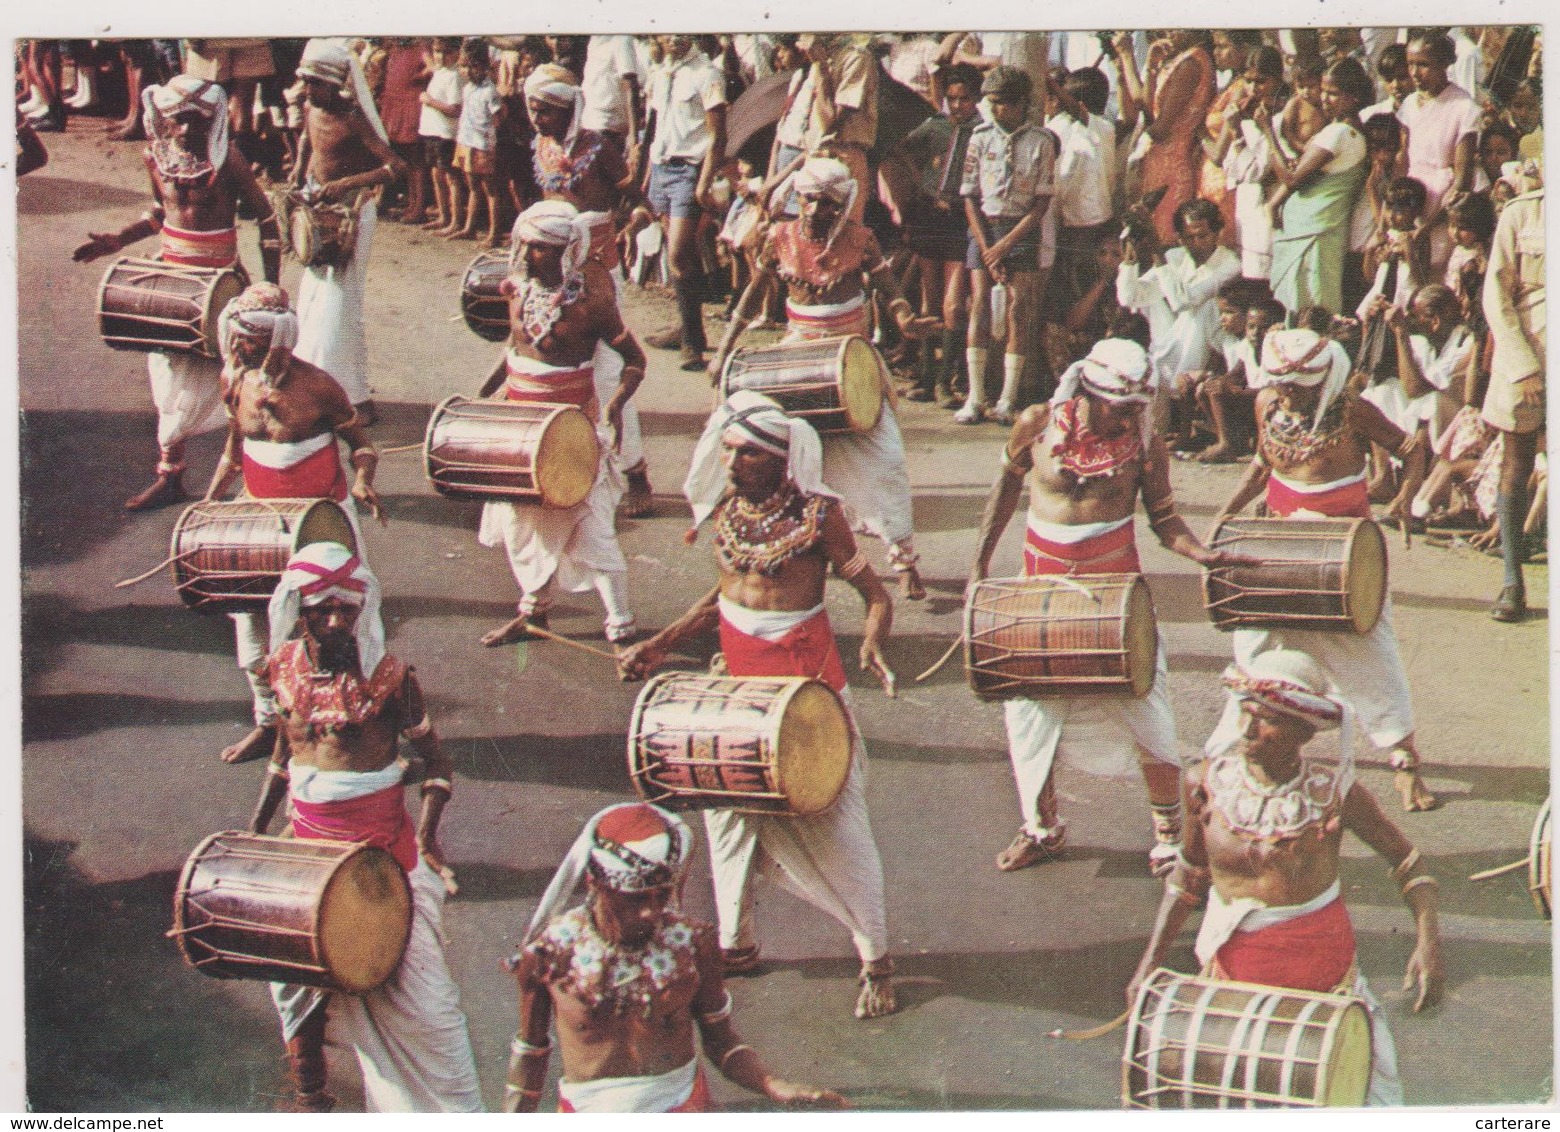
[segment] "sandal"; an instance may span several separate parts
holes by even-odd
[[[755,944],[747,947],[727,949],[721,948],[723,974],[727,976],[737,976],[754,973],[761,966],[761,954],[759,945]]]
[[[1043,830],[1038,838],[1022,828],[1012,842],[996,859],[996,867],[1001,871],[1015,871],[1056,859],[1066,840],[1065,826],[1058,825],[1054,830]]]
[[[861,988],[854,1010],[854,1017],[863,1020],[880,1017],[895,1013],[899,1009],[891,981],[894,966],[892,959],[885,959],[864,963],[858,978]]]

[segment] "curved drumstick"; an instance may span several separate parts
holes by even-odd
[[[119,581],[113,584],[113,588],[123,588],[137,584],[150,578],[165,568],[198,553],[194,548],[171,556],[144,573],[137,576]]]
[[[421,451],[425,445],[421,442],[410,444],[383,448],[378,450],[381,457],[395,454],[399,454],[412,451]]]
[[[1531,854],[1517,861],[1468,876],[1468,881],[1481,881],[1516,871],[1526,867],[1531,863]]]
[[[932,666],[915,678],[916,683],[924,682],[938,671],[949,661],[964,642],[965,638],[961,632],[954,640],[945,652]]]
[[[1130,1016],[1131,1011],[1125,1011],[1112,1021],[1089,1029],[1075,1030],[1054,1029],[1047,1032],[1046,1037],[1077,1041],[1091,1040],[1105,1035],[1119,1028],[1126,1023]]]

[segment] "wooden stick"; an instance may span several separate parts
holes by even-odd
[[[1130,1011],[1126,1011],[1110,1022],[1089,1029],[1075,1030],[1055,1029],[1047,1032],[1047,1037],[1076,1041],[1082,1041],[1091,1040],[1108,1034],[1124,1025],[1130,1017]]]
[[[946,664],[965,641],[961,633],[952,643],[935,664],[915,678],[917,683],[923,682],[932,676]]]
[[[595,647],[581,643],[528,622],[524,625],[528,632],[544,639],[550,640],[611,661],[616,664],[618,660],[617,655]]]
[[[418,442],[413,444],[403,445],[379,449],[379,455],[384,456],[422,450],[424,446],[422,442]]]
[[[1513,872],[1528,866],[1531,861],[1531,855],[1517,861],[1472,875],[1468,877],[1468,881],[1480,881]]]
[[[123,588],[137,584],[150,578],[165,568],[198,552],[194,550],[190,550],[171,556],[144,573],[137,576],[114,583],[114,588]]]

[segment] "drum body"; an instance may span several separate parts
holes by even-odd
[[[509,300],[501,294],[500,287],[509,274],[509,256],[505,250],[490,250],[480,254],[468,264],[462,277],[460,296],[461,313],[468,328],[485,340],[499,343],[510,336]]]
[[[263,612],[291,556],[304,546],[325,541],[341,543],[356,553],[357,543],[352,523],[341,505],[326,499],[262,499],[243,498],[227,501],[200,501],[186,509],[175,526],[171,542],[172,569],[175,588],[186,605],[203,613]]]
[[[1264,1108],[1362,1106],[1368,1091],[1372,1060],[1372,1042],[1368,1012],[1363,1002],[1353,997],[1206,979],[1159,968],[1146,979],[1131,1014],[1123,1059],[1123,1104],[1132,1108]]]
[[[651,679],[638,698],[631,719],[628,737],[628,771],[637,791],[644,800],[675,810],[722,808],[748,813],[802,816],[826,811],[836,800],[849,774],[853,737],[850,720],[838,695],[825,683],[803,677],[726,677],[668,671]]]
[[[356,241],[356,215],[344,205],[320,202],[309,204],[295,199],[288,208],[287,227],[289,247],[299,263],[306,267],[346,267],[352,259]]]
[[[122,257],[110,265],[101,282],[97,302],[98,325],[102,338],[110,347],[150,351],[166,349],[196,353],[213,359],[220,356],[218,321],[224,307],[244,290],[246,280],[239,269],[194,267],[132,257]]]
[[[440,494],[454,499],[507,500],[563,508],[573,507],[586,499],[596,481],[601,455],[600,440],[588,417],[575,406],[551,403],[474,400],[456,394],[435,407],[425,434],[424,453],[426,475]]]
[[[772,398],[790,415],[806,420],[820,433],[866,432],[875,427],[884,409],[881,363],[873,346],[858,336],[842,336],[734,351],[727,361],[721,380],[721,394],[724,399],[739,390],[749,390]]]
[[[1536,907],[1545,920],[1552,919],[1552,900],[1551,799],[1546,799],[1535,822],[1530,841],[1529,866],[1529,889]]]
[[[187,964],[211,977],[283,981],[359,993],[378,987],[395,972],[410,938],[413,900],[407,877],[392,855],[383,849],[347,842],[282,838],[228,831],[209,836],[187,859],[174,899],[174,926],[169,935],[176,939]]]
[[[969,594],[964,615],[964,644],[967,678],[976,696],[985,701],[1092,693],[1145,697],[1154,684],[1158,645],[1157,622],[1147,583],[1138,574],[1056,575],[984,580]]]
[[[1216,628],[1226,630],[1251,627],[1283,627],[1369,634],[1379,620],[1387,593],[1388,575],[1385,541],[1379,527],[1370,519],[1254,519],[1230,518],[1217,525],[1209,546],[1264,559],[1258,567],[1221,567],[1205,571],[1203,580],[1206,609]]]

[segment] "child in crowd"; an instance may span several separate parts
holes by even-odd
[[[1328,117],[1321,105],[1321,82],[1325,64],[1319,56],[1302,56],[1296,58],[1291,66],[1290,83],[1294,93],[1284,108],[1280,121],[1279,136],[1294,157],[1300,155],[1312,137],[1328,123]]]
[[[457,66],[459,39],[441,36],[433,41],[431,52],[432,74],[427,87],[420,95],[419,135],[424,145],[425,163],[430,175],[436,215],[421,226],[426,229],[455,231],[459,208],[460,186],[453,172],[456,133],[463,102],[464,82]]]
[[[1394,115],[1386,111],[1362,120],[1362,132],[1365,139],[1369,166],[1366,179],[1350,219],[1350,248],[1345,260],[1342,292],[1344,309],[1356,309],[1363,298],[1377,266],[1373,253],[1380,243],[1386,222],[1386,192],[1394,177],[1402,145],[1402,126]]]
[[[1482,292],[1496,220],[1495,208],[1488,195],[1476,192],[1461,200],[1448,210],[1448,223],[1454,246],[1448,262],[1443,282],[1458,298],[1463,310],[1464,319],[1481,334],[1483,325]]]
[[[505,114],[504,104],[490,75],[488,48],[484,40],[467,40],[461,49],[460,68],[466,85],[456,137],[454,166],[465,178],[467,207],[463,219],[457,206],[451,227],[441,233],[448,239],[470,239],[476,237],[480,203],[485,203],[488,225],[485,246],[497,248],[507,243],[500,233],[500,179],[495,154],[500,124]]]

